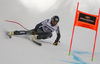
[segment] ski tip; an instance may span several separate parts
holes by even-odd
[[[42,43],[40,43],[36,41],[33,40],[34,43],[40,46],[42,46]]]
[[[11,40],[11,35],[7,34],[9,33],[7,31],[6,34]]]
[[[6,21],[6,20],[7,19],[3,20]]]
[[[36,43],[40,46],[42,46],[42,44],[40,43]]]
[[[41,46],[42,46],[42,44],[38,44]]]

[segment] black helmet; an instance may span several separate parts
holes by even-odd
[[[51,19],[51,21],[57,22],[58,24],[59,20],[59,17],[55,15],[55,17],[54,15]]]

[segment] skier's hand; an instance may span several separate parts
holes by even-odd
[[[55,45],[59,45],[57,44],[61,41],[54,40],[56,41],[52,44]]]
[[[54,41],[53,45],[57,45],[59,43],[55,42]]]

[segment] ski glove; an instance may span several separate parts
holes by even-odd
[[[56,41],[52,44],[55,45],[59,45],[57,44],[61,41],[54,40]]]

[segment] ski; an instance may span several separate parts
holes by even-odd
[[[40,46],[42,46],[42,44],[35,40],[32,40],[34,43]]]
[[[10,38],[11,38],[11,34],[10,36],[8,31],[7,33],[6,31],[6,35]]]

